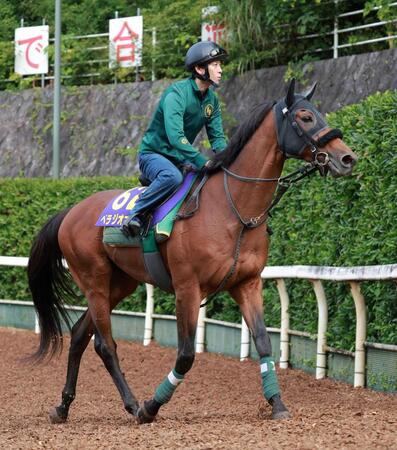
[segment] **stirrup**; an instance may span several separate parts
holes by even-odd
[[[125,235],[130,237],[134,237],[140,235],[142,230],[142,225],[143,227],[142,221],[136,216],[131,216],[133,217],[128,218],[122,226],[122,230]]]

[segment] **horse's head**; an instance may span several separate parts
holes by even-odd
[[[275,104],[273,108],[275,116],[277,131],[278,146],[285,156],[309,161],[319,168],[322,176],[329,171],[334,177],[350,175],[357,161],[357,157],[354,153],[342,140],[343,135],[340,130],[330,128],[321,114],[310,101],[315,89],[316,84],[304,94],[295,93],[295,81],[293,78],[289,85],[286,97]]]

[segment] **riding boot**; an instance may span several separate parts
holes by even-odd
[[[125,221],[122,226],[122,231],[123,231],[125,235],[132,237],[138,236],[142,230],[143,224],[141,220],[137,215],[128,217]]]

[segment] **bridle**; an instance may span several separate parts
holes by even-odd
[[[205,306],[216,294],[223,290],[229,280],[233,275],[235,271],[240,252],[241,244],[245,231],[251,229],[255,229],[265,222],[270,212],[278,203],[291,185],[305,178],[318,170],[322,176],[326,175],[329,162],[328,154],[319,150],[334,139],[344,137],[340,129],[331,129],[319,138],[315,139],[315,135],[327,126],[321,115],[312,106],[305,98],[300,96],[289,109],[283,100],[273,104],[273,110],[281,108],[282,116],[281,120],[275,111],[278,143],[280,149],[286,158],[295,157],[299,157],[308,146],[311,150],[312,158],[311,162],[284,177],[272,178],[249,177],[240,175],[223,166],[221,168],[224,174],[224,188],[227,200],[233,213],[242,225],[235,246],[233,263],[229,270],[217,288],[200,307]],[[245,220],[241,215],[232,197],[228,182],[228,176],[240,181],[250,183],[273,182],[277,182],[277,186],[276,193],[270,205],[259,215]],[[298,103],[304,101],[312,107],[307,107],[316,116],[323,128],[319,129],[314,128],[312,132],[308,132],[302,128],[295,118],[294,110],[296,110]],[[295,137],[301,145],[300,150],[296,151],[292,151],[287,148],[287,138],[288,128],[285,124],[289,125],[289,134],[293,130]]]
[[[314,108],[310,108],[311,104],[303,97],[299,97],[290,108],[287,107],[284,100],[273,103],[273,110],[275,111],[278,143],[280,149],[286,158],[294,158],[299,157],[308,146],[311,150],[312,159],[310,163],[285,176],[276,178],[265,178],[241,176],[225,167],[221,167],[224,173],[224,188],[229,205],[234,214],[245,228],[251,229],[260,226],[266,221],[268,213],[274,208],[291,185],[310,175],[317,170],[324,176],[327,172],[327,167],[329,163],[329,155],[319,150],[325,146],[333,139],[344,137],[340,129],[331,129],[319,138],[316,139],[313,137],[326,127],[326,123],[322,117]],[[276,194],[271,204],[258,216],[252,217],[248,220],[244,220],[238,210],[232,198],[228,183],[228,176],[243,182],[257,183],[260,182],[277,182],[277,189]],[[298,109],[297,106],[302,100],[306,102],[306,108],[316,115],[320,123],[320,127],[314,128],[312,132],[308,132],[302,128],[295,118],[294,111]],[[288,148],[288,142],[287,138],[293,129],[295,136],[295,143],[300,143],[293,149]],[[282,118],[280,121],[280,116],[276,111],[281,108]]]
[[[291,107],[287,107],[284,100],[284,105],[280,102],[275,103],[273,107],[276,115],[276,123],[279,146],[285,157],[299,157],[305,148],[311,148],[312,158],[311,164],[317,168],[323,176],[326,174],[326,169],[329,163],[329,157],[327,153],[320,151],[320,148],[324,147],[331,141],[336,138],[343,139],[343,132],[339,129],[330,129],[327,133],[316,139],[314,137],[327,126],[321,114],[317,110],[310,108],[311,104],[301,95]],[[298,109],[298,103],[305,102],[306,109],[309,109],[317,118],[321,126],[314,127],[308,132],[302,128],[295,118],[294,111]],[[290,131],[293,130],[297,138],[301,140],[302,146],[300,151],[289,151],[286,147],[286,137],[288,128],[283,124],[287,122],[290,127]],[[281,109],[282,117],[286,122],[280,123],[280,115],[277,110]]]

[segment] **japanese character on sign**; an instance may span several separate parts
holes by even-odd
[[[219,44],[222,39],[223,39],[225,31],[225,27],[224,24],[207,23],[203,23],[202,26],[202,33],[201,40],[204,41],[211,41]]]
[[[206,21],[202,23],[201,41],[210,41],[214,42],[218,44],[225,38],[225,26],[223,22],[217,23],[211,21],[211,17],[218,14],[220,10],[218,6],[208,6],[202,9],[202,18],[206,20]]]
[[[130,29],[127,22],[124,22],[123,25],[118,34],[113,40],[116,46],[116,59],[118,63],[125,61],[130,61],[133,63],[135,60],[135,43],[139,36]]]
[[[36,27],[29,27],[17,28],[15,31],[15,72],[22,75],[39,74],[48,73],[48,53],[47,53],[49,30],[49,26],[40,26]]]
[[[124,67],[141,66],[141,60],[142,39],[143,31],[143,21],[142,16],[136,16],[134,17],[130,17],[118,19],[113,19],[109,21],[109,67],[112,68],[116,66]]]

